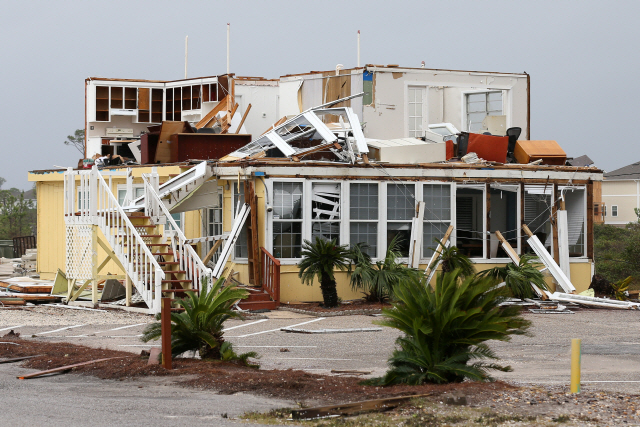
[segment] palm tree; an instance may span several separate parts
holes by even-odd
[[[524,334],[531,323],[519,316],[519,308],[515,306],[499,307],[506,296],[504,288],[495,288],[494,280],[484,277],[470,277],[462,279],[460,270],[439,274],[434,289],[422,277],[400,282],[395,291],[395,300],[391,309],[383,309],[384,320],[375,323],[397,329],[404,334],[395,341],[398,346],[388,361],[390,368],[384,377],[372,379],[367,383],[377,385],[439,383],[460,382],[466,379],[477,380],[490,380],[489,370],[511,371],[511,367],[484,362],[483,358],[497,360],[495,353],[487,346],[486,341],[493,340],[508,341],[513,334]]]
[[[394,287],[402,280],[419,275],[419,270],[407,267],[401,264],[398,260],[401,256],[400,249],[400,240],[397,235],[390,243],[387,249],[384,260],[373,263],[370,256],[366,252],[367,245],[359,243],[353,246],[350,257],[354,266],[353,271],[349,270],[351,286],[353,290],[362,290],[365,294],[365,300],[370,301],[383,302],[385,298],[392,297]]]
[[[535,285],[542,290],[549,290],[543,275],[539,270],[540,264],[533,262],[535,257],[526,253],[520,259],[518,265],[511,263],[507,264],[503,267],[498,267],[480,272],[477,276],[484,277],[490,277],[497,281],[503,281],[513,297],[522,299],[534,297],[534,292],[531,284]]]
[[[315,278],[319,280],[323,298],[323,303],[325,308],[337,307],[338,303],[338,299],[334,271],[336,268],[340,270],[347,270],[349,263],[349,252],[348,248],[337,244],[335,239],[327,240],[317,236],[314,243],[305,239],[302,249],[302,261],[298,264],[299,270],[299,276],[306,285],[312,285]]]
[[[183,299],[176,300],[177,304],[184,308],[183,312],[171,313],[171,339],[172,355],[176,356],[187,351],[198,351],[201,358],[233,360],[230,343],[225,343],[223,336],[223,323],[230,318],[242,318],[241,314],[231,308],[238,301],[249,296],[247,291],[231,286],[223,287],[225,279],[220,277],[210,288],[204,282],[200,295],[194,292],[187,292],[187,296]],[[161,322],[156,322],[146,326],[141,341],[146,342],[159,339],[161,335]],[[255,353],[237,356],[246,361],[246,357],[255,357]],[[155,319],[160,320],[159,313]]]

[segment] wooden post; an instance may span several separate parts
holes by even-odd
[[[490,219],[491,217],[491,191],[490,183],[485,183],[486,209],[486,229],[487,233],[483,233],[483,236],[486,253],[486,258],[489,259],[491,258],[491,237],[490,239],[491,223]]]
[[[97,238],[97,226],[93,224],[92,229],[91,243],[92,253],[92,303],[97,305],[98,301],[98,278],[97,280],[98,272],[98,267]],[[93,195],[91,197],[95,198]]]
[[[558,228],[557,213],[559,201],[559,197],[558,184],[554,182],[552,189],[553,198],[553,202],[551,212],[551,223],[553,228],[552,232],[553,238],[552,242],[553,248],[553,254],[554,260],[559,266],[560,262],[559,254],[558,233]]]
[[[522,182],[519,184],[520,192],[520,201],[519,199],[520,207],[520,218],[517,219],[517,224],[523,224],[525,217],[525,186]],[[518,254],[521,255],[525,253],[525,239],[524,234],[521,229],[518,232],[520,237],[519,240],[519,250]]]
[[[253,181],[247,180],[244,185],[245,192],[245,202],[249,204],[250,208],[247,227],[247,242],[248,256],[249,282],[255,286],[260,285],[260,266],[258,235],[258,219],[257,198],[255,194],[255,187]]]
[[[132,282],[130,277],[127,273],[125,281],[125,299],[126,305],[127,307],[131,306],[132,288]]]
[[[161,339],[162,359],[163,367],[168,370],[172,370],[171,345],[171,303],[172,299],[167,297],[162,297],[161,314]]]
[[[594,197],[594,185],[593,181],[589,180],[586,187],[586,201],[587,205],[586,220],[586,254],[588,259],[593,260],[594,258],[594,217],[593,213]]]

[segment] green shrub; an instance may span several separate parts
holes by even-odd
[[[231,286],[223,287],[224,278],[220,278],[210,287],[203,284],[200,295],[194,292],[188,292],[185,298],[176,300],[177,304],[185,309],[183,312],[171,312],[171,341],[172,355],[176,356],[188,351],[198,351],[201,359],[232,360],[238,359],[246,363],[248,357],[256,357],[256,353],[252,352],[237,356],[233,351],[231,344],[224,341],[223,336],[223,323],[232,317],[243,318],[239,312],[232,310],[233,305],[238,301],[249,296],[247,291]],[[161,322],[156,322],[146,326],[141,341],[146,342],[159,339],[161,335]],[[155,318],[160,321],[160,313]]]
[[[367,245],[361,244],[356,244],[351,250],[350,258],[353,265],[353,270],[349,269],[351,286],[354,291],[361,290],[365,295],[366,301],[374,301],[381,302],[392,296],[393,290],[400,281],[418,276],[421,272],[416,269],[406,267],[397,260],[401,257],[399,246],[399,240],[397,235],[390,243],[387,249],[384,260],[373,263],[370,256],[365,251]]]
[[[396,341],[397,347],[388,362],[390,367],[384,377],[370,380],[369,384],[383,385],[461,382],[465,379],[478,380],[490,380],[489,370],[510,371],[511,367],[485,362],[486,358],[495,361],[497,357],[485,342],[491,340],[508,341],[513,334],[525,334],[530,323],[518,315],[520,308],[513,306],[500,307],[499,303],[505,299],[505,290],[501,288],[495,289],[495,283],[491,278],[471,277],[462,280],[460,270],[438,275],[434,289],[421,277],[403,281],[396,287],[393,308],[383,310],[385,319],[375,323],[397,329],[403,333]]]
[[[524,254],[520,259],[519,264],[509,263],[502,267],[497,267],[477,273],[479,277],[491,277],[497,282],[505,282],[505,286],[510,292],[513,297],[522,299],[534,297],[534,292],[531,286],[532,283],[542,290],[549,290],[543,275],[539,270],[540,264],[534,262],[535,256]]]

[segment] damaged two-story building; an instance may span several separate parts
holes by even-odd
[[[530,141],[529,75],[525,74],[476,72],[369,65],[363,68],[289,75],[274,79],[222,76],[171,82],[87,78],[87,156],[112,152],[136,159],[136,164],[82,170],[32,171],[28,178],[38,186],[38,270],[43,278],[54,278],[60,268],[69,282],[69,299],[84,286],[92,286],[94,302],[99,298],[100,280],[120,279],[127,289],[127,305],[140,301],[157,312],[161,295],[179,295],[221,275],[256,288],[244,308],[271,308],[289,302],[321,300],[320,289],[301,284],[297,266],[304,241],[322,237],[347,245],[365,243],[374,261],[384,257],[389,242],[398,238],[404,263],[426,270],[442,237],[471,257],[478,271],[511,262],[508,246],[520,254],[532,251],[529,233],[535,236],[548,257],[563,274],[550,267],[554,280],[579,292],[588,288],[593,272],[593,208],[602,173],[598,168],[565,166],[566,155],[555,141]],[[350,288],[346,272],[337,273],[339,295],[345,300],[361,296]]]

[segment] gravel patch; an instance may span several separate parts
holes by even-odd
[[[0,329],[7,327],[19,325],[32,326],[50,326],[79,324],[102,325],[122,324],[123,325],[145,323],[151,323],[155,321],[154,317],[150,315],[117,310],[95,311],[82,310],[45,306],[34,306],[18,309],[0,309]]]

